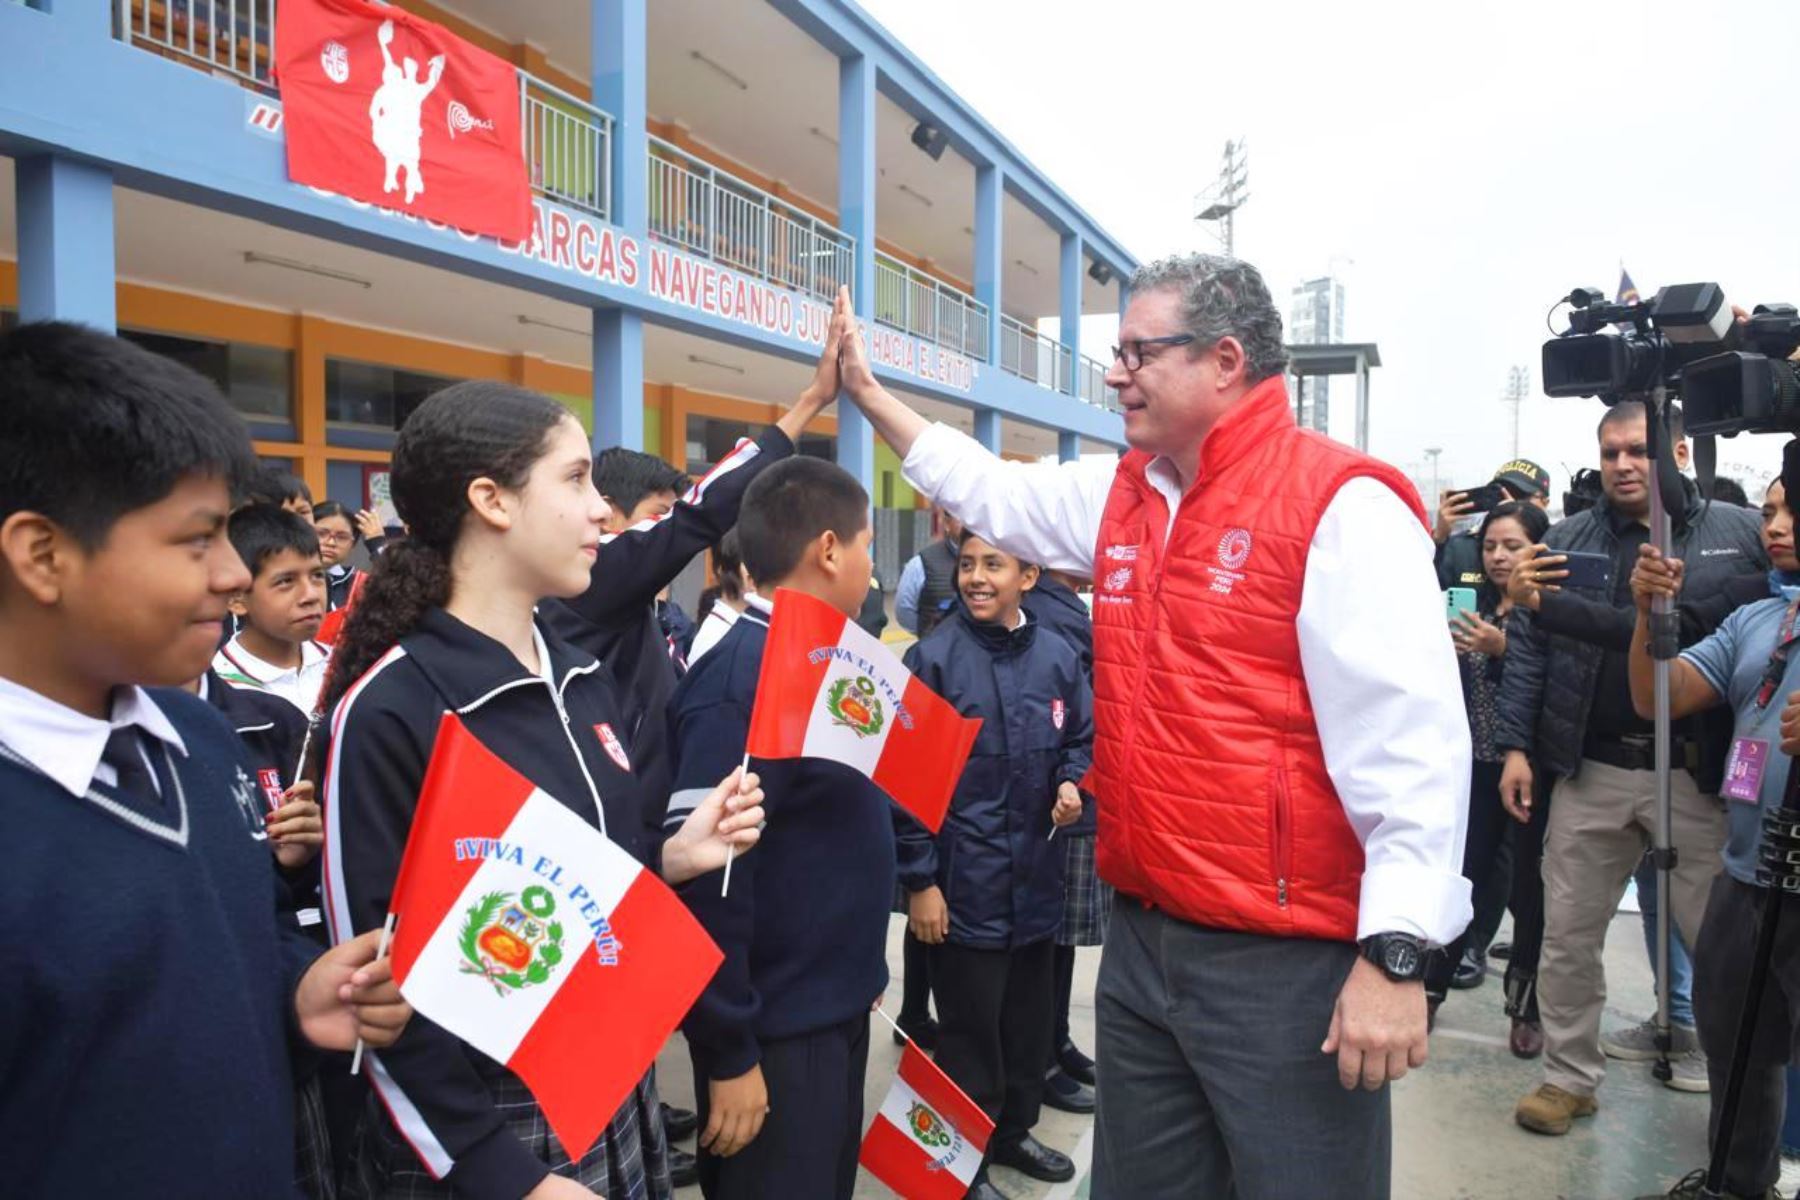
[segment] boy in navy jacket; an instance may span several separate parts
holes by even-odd
[[[901,884],[910,892],[910,929],[929,949],[940,1026],[935,1060],[996,1123],[987,1159],[1051,1183],[1073,1178],[1073,1162],[1030,1136],[1040,1110],[1052,1032],[1055,938],[1062,918],[1064,856],[1054,831],[1077,821],[1084,808],[1077,784],[1089,767],[1093,735],[1091,691],[1076,650],[1023,613],[1023,597],[1038,581],[1039,570],[964,530],[958,557],[959,605],[907,654],[906,665],[922,683],[983,724],[940,831],[935,837],[904,811],[894,810]],[[968,1195],[979,1200],[999,1196],[983,1169]]]
[[[0,839],[11,851],[0,885],[0,1065],[0,1176],[9,1195],[229,1197],[291,1195],[293,1186],[290,1046],[350,1050],[358,1036],[387,1045],[409,1015],[370,936],[326,952],[277,920],[278,885],[264,831],[264,809],[235,734],[215,709],[177,687],[200,676],[218,642],[228,599],[251,581],[224,534],[232,492],[255,468],[245,428],[215,388],[192,371],[120,340],[69,324],[26,324],[0,336],[0,798]]]
[[[767,795],[768,827],[754,856],[739,859],[726,897],[717,871],[677,889],[725,954],[724,963],[684,1025],[691,1048],[702,1127],[699,1177],[707,1200],[759,1200],[764,1197],[848,1200],[855,1186],[871,1009],[888,984],[885,944],[895,876],[892,825],[886,795],[853,769],[818,759],[753,762]],[[867,495],[851,475],[829,462],[796,456],[769,467],[747,490],[737,530],[743,564],[761,591],[718,644],[685,675],[670,706],[670,730],[677,768],[667,827],[673,830],[706,792],[708,773],[730,772],[743,758],[775,590],[784,587],[820,597],[853,620],[867,594],[871,569]]]

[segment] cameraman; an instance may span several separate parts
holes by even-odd
[[[1724,870],[1711,885],[1695,955],[1695,1008],[1714,1099],[1708,1135],[1715,1134],[1754,948],[1759,890],[1754,884],[1762,814],[1782,804],[1789,763],[1769,753],[1779,735],[1784,755],[1800,751],[1800,667],[1789,655],[1800,614],[1800,558],[1796,558],[1794,517],[1781,482],[1771,485],[1762,510],[1762,539],[1774,566],[1760,599],[1737,609],[1714,632],[1670,665],[1670,714],[1678,718],[1728,703],[1734,715],[1735,760],[1749,765],[1726,782],[1728,832],[1723,851]],[[1800,924],[1790,919],[1781,925],[1740,1110],[1730,1145],[1724,1188],[1733,1196],[1770,1195],[1779,1174],[1779,1145],[1786,1099],[1785,1066],[1800,1044]],[[1649,715],[1654,705],[1653,663],[1648,653],[1647,615],[1653,596],[1678,597],[1683,587],[1684,563],[1645,546],[1630,582],[1638,610],[1630,657],[1631,692],[1636,711]],[[1676,1197],[1697,1196],[1704,1172],[1695,1172],[1668,1194]],[[1789,697],[1784,712],[1773,702],[1780,695]]]
[[[1533,767],[1554,776],[1543,850],[1544,937],[1536,983],[1546,1052],[1544,1084],[1520,1101],[1514,1117],[1526,1129],[1558,1136],[1593,1111],[1606,1066],[1599,1036],[1605,989],[1602,949],[1609,924],[1657,819],[1653,724],[1633,710],[1627,657],[1634,619],[1628,572],[1649,537],[1650,481],[1645,404],[1627,399],[1608,409],[1599,426],[1603,496],[1597,506],[1550,529],[1543,552],[1517,566],[1507,582],[1516,605],[1508,627],[1509,665],[1503,681],[1498,746],[1509,751],[1500,786],[1502,802],[1522,824],[1531,821]],[[1728,741],[1722,729],[1712,738],[1691,723],[1674,733],[1672,782],[1675,840],[1681,858],[1667,902],[1690,940],[1697,931],[1725,825],[1716,800],[1701,793],[1716,790]],[[1760,575],[1768,569],[1754,514],[1734,506],[1703,503],[1692,483],[1678,476],[1687,501],[1672,514],[1676,552],[1694,566],[1690,595],[1710,603],[1733,576]],[[1607,592],[1582,596],[1558,587],[1562,550],[1605,553],[1612,562]],[[1705,1076],[1694,1031],[1677,1026],[1675,1067],[1683,1090],[1705,1090]],[[1691,644],[1710,632],[1724,612],[1703,613],[1691,605],[1682,610],[1683,642]],[[1671,438],[1678,467],[1688,460],[1676,408],[1670,407]]]
[[[1487,581],[1481,541],[1476,531],[1454,532],[1458,522],[1476,512],[1468,492],[1450,492],[1441,497],[1433,534],[1436,545],[1435,566],[1441,588],[1464,587],[1480,589]],[[1528,502],[1547,512],[1550,493],[1550,477],[1542,467],[1528,460],[1516,459],[1500,466],[1490,482],[1500,487],[1508,500]]]

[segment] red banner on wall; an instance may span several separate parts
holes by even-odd
[[[356,0],[283,0],[277,15],[277,75],[284,110],[289,174],[297,182],[460,228],[515,241],[526,238],[532,223],[531,193],[522,151],[519,74],[515,66],[466,42],[439,26],[397,8]]]

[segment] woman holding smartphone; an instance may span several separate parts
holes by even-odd
[[[1505,621],[1513,605],[1505,587],[1515,566],[1530,554],[1549,526],[1545,511],[1527,502],[1509,501],[1492,508],[1477,533],[1486,578],[1476,590],[1476,610],[1455,613],[1450,633],[1458,651],[1473,749],[1469,820],[1462,874],[1472,883],[1475,916],[1467,932],[1430,963],[1426,975],[1427,1002],[1433,1015],[1445,997],[1460,964],[1469,963],[1463,986],[1478,986],[1485,968],[1486,942],[1492,936],[1507,899],[1506,881],[1495,879],[1494,863],[1506,831],[1505,813],[1499,798],[1499,783],[1505,755],[1495,745],[1506,644]]]

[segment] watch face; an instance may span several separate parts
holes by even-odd
[[[1410,977],[1417,972],[1420,961],[1419,950],[1413,945],[1404,941],[1393,940],[1388,942],[1384,948],[1384,962],[1386,971],[1393,976]]]

